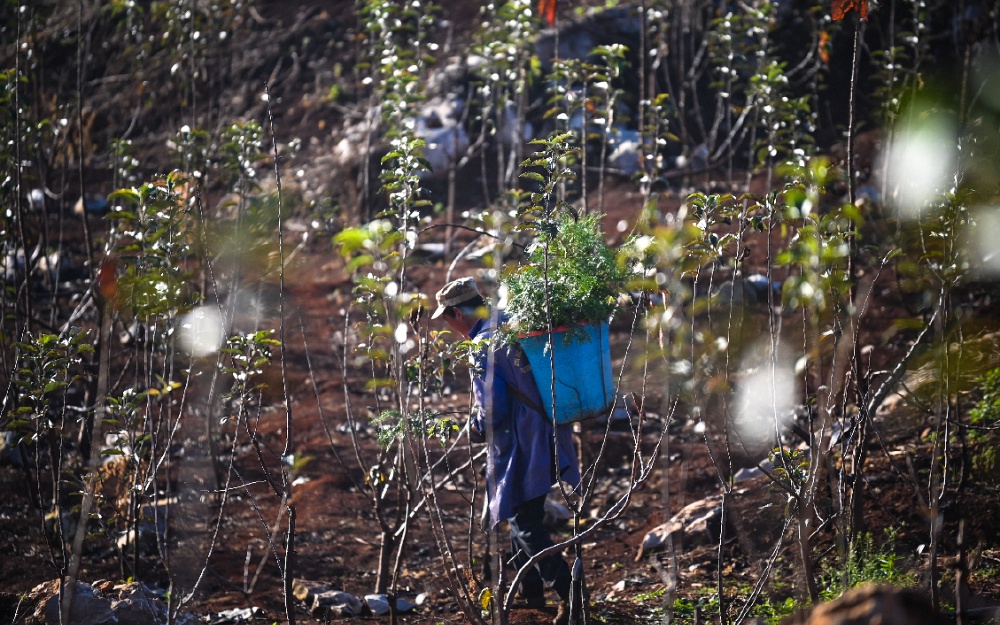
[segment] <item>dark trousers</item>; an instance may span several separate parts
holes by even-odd
[[[554,544],[547,529],[543,526],[545,496],[524,502],[515,508],[513,516],[508,519],[513,557],[512,562],[515,569],[520,569],[533,555]],[[528,571],[522,579],[518,593],[525,598],[542,597],[546,586],[553,589],[562,601],[568,602],[571,584],[571,576],[569,566],[559,554],[552,554],[537,562],[532,570]]]

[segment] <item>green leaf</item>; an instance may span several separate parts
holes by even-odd
[[[57,381],[51,381],[47,383],[43,390],[43,394],[47,394],[68,386],[67,382]]]
[[[390,378],[377,378],[366,381],[365,389],[370,391],[382,388],[394,388],[394,381]]]
[[[361,228],[349,228],[338,233],[333,237],[334,243],[341,247],[341,250],[345,255],[356,250],[364,247],[366,241],[370,240],[371,236],[367,229]]]
[[[121,200],[135,204],[138,204],[141,200],[140,194],[134,189],[120,189],[113,192],[107,196],[107,200],[110,202]],[[116,216],[121,216],[121,213],[115,213]]]
[[[347,263],[346,269],[349,273],[353,273],[358,269],[373,263],[375,258],[369,254],[363,254],[365,255],[360,255],[353,258]]]

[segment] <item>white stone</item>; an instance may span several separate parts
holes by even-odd
[[[318,612],[328,610],[332,616],[338,617],[359,616],[362,610],[362,602],[356,597],[346,592],[338,590],[330,590],[325,592],[317,593],[313,599],[312,611],[314,615]]]
[[[637,561],[646,552],[663,547],[669,542],[676,543],[683,540],[685,549],[718,540],[717,520],[721,517],[722,505],[722,495],[715,495],[690,504],[682,509],[667,522],[651,530],[644,538],[638,554]]]

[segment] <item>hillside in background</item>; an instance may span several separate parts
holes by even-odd
[[[580,3],[252,0],[13,1],[0,5],[0,150],[4,287],[0,323],[4,392],[0,425],[0,619],[14,623],[55,622],[44,582],[69,577],[92,585],[89,613],[100,624],[114,597],[177,622],[194,613],[213,623],[378,619],[379,599],[399,599],[402,623],[549,623],[556,606],[500,608],[512,569],[499,576],[507,545],[479,530],[484,446],[468,437],[469,387],[464,354],[425,313],[435,291],[451,278],[472,274],[493,298],[554,210],[602,214],[603,233],[633,274],[610,332],[618,402],[606,417],[574,426],[587,488],[569,498],[554,489],[548,510],[554,534],[582,564],[591,623],[775,621],[869,581],[912,587],[948,620],[995,620],[1000,599],[996,449],[1000,403],[995,242],[1000,156],[1000,2],[939,0]]]

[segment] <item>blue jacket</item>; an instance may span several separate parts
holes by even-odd
[[[555,429],[547,417],[510,391],[511,386],[537,408],[543,405],[527,360],[519,346],[491,350],[489,344],[493,333],[484,320],[479,320],[469,335],[478,344],[472,369],[473,388],[479,411],[472,424],[487,440],[489,444],[486,475],[491,527],[513,515],[514,508],[524,502],[547,494],[558,478],[575,488],[580,484],[580,474],[571,426],[562,424]],[[558,475],[553,460],[554,448],[558,451]]]

